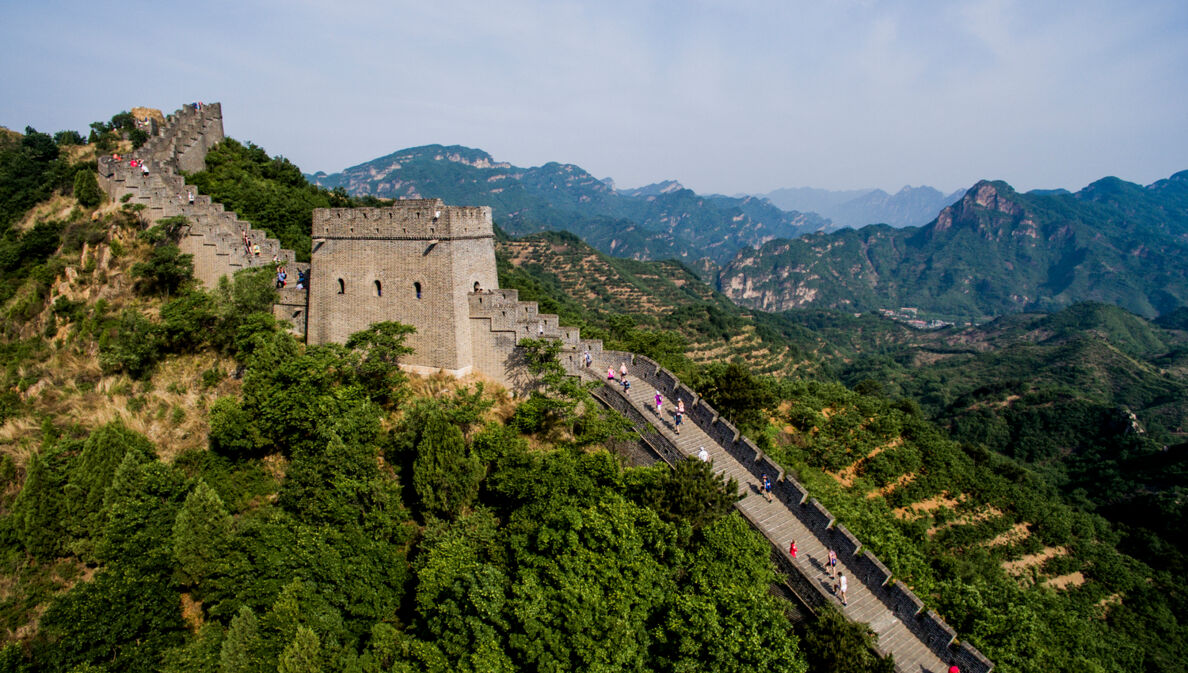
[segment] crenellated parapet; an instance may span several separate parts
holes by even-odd
[[[396,200],[389,208],[341,208],[319,209],[314,212],[313,233],[314,239],[351,239],[362,240],[373,239],[396,240],[451,240],[465,238],[493,238],[494,234],[490,207],[447,206],[441,199]]]
[[[304,334],[306,326],[306,291],[295,289],[297,272],[307,267],[297,264],[295,252],[282,247],[279,240],[256,228],[186,182],[180,171],[202,171],[208,150],[223,139],[221,104],[215,103],[201,106],[185,106],[169,116],[156,134],[130,155],[117,160],[111,155],[100,156],[97,163],[100,187],[114,200],[141,207],[140,217],[147,226],[163,218],[181,216],[188,221],[178,244],[182,252],[193,256],[194,276],[207,287],[214,287],[221,278],[244,268],[286,266],[289,281],[273,313],[292,323],[297,333]]]

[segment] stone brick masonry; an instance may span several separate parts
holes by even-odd
[[[345,342],[350,335],[382,320],[400,321],[417,328],[407,343],[415,350],[404,366],[421,374],[443,370],[459,376],[475,371],[520,392],[531,384],[516,345],[524,337],[560,339],[570,358],[580,350],[601,351],[601,342],[581,339],[577,329],[559,327],[557,315],[540,314],[534,302],[519,302],[516,291],[498,289],[490,208],[448,206],[438,199],[398,201],[388,208],[317,209],[313,214],[311,264],[298,264],[292,251],[186,183],[180,173],[202,170],[207,152],[224,138],[220,103],[185,107],[169,116],[156,134],[130,157],[99,159],[100,184],[111,198],[145,205],[141,215],[147,225],[169,216],[184,216],[188,222],[178,246],[194,258],[195,276],[208,288],[239,269],[271,264],[274,256],[288,268],[290,284],[281,292],[273,315],[292,324],[311,343]],[[310,290],[295,289],[298,271],[309,271]],[[261,249],[258,256],[244,248],[243,232]],[[133,157],[149,166],[148,175],[127,163]]]

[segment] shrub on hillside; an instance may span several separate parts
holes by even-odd
[[[131,271],[132,277],[136,279],[135,286],[137,291],[143,294],[171,295],[176,293],[181,287],[193,278],[193,268],[192,255],[182,253],[176,245],[165,244],[154,248],[148,260],[134,265]]]
[[[73,192],[75,197],[81,205],[87,208],[94,208],[101,204],[103,199],[103,193],[100,188],[95,173],[88,170],[83,170],[76,173],[73,185]]]

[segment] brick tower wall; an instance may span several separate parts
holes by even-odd
[[[497,287],[491,209],[447,206],[440,199],[402,201],[388,208],[320,209],[314,211],[308,343],[345,342],[349,335],[380,321],[396,321],[415,326],[416,332],[405,341],[415,352],[403,361],[415,371],[445,370],[462,375],[472,370],[474,362],[468,297],[477,281],[483,289]]]

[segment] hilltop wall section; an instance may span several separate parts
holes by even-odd
[[[224,139],[221,103],[184,106],[168,117],[159,134],[150,138],[135,154],[152,160],[175,171],[196,172],[205,169],[205,155],[213,146]]]
[[[129,157],[101,157],[98,163],[100,184],[112,199],[142,206],[141,216],[147,225],[169,216],[184,216],[188,222],[178,246],[193,257],[196,278],[209,288],[217,285],[219,279],[243,268],[272,266],[274,259],[288,267],[290,284],[280,291],[273,315],[292,324],[311,343],[345,342],[350,335],[380,321],[399,321],[417,328],[406,342],[415,352],[405,360],[407,369],[427,374],[442,370],[459,376],[475,371],[520,392],[533,385],[517,343],[527,337],[561,340],[563,353],[602,350],[600,341],[581,339],[577,329],[559,327],[557,315],[541,314],[535,302],[521,302],[515,290],[498,290],[490,208],[449,206],[437,199],[397,201],[391,207],[317,209],[313,216],[311,264],[298,264],[292,251],[186,183],[179,171],[201,171],[208,150],[224,138],[220,104],[185,107],[170,115],[157,134]],[[300,270],[309,273],[310,290],[297,290],[294,282]],[[128,165],[131,157],[146,164],[148,171]]]
[[[319,209],[314,211],[312,265],[314,278],[309,295],[309,343],[345,342],[351,334],[380,321],[398,321],[417,328],[405,341],[415,352],[403,360],[407,369],[427,374],[442,370],[457,376],[477,372],[519,392],[533,385],[518,345],[522,338],[560,339],[563,351],[602,350],[599,340],[582,340],[577,329],[560,327],[557,315],[539,313],[537,303],[520,301],[516,290],[499,290],[494,251],[494,235],[490,208],[448,206],[438,199],[398,201],[387,208]]]
[[[132,154],[117,161],[110,155],[98,159],[99,184],[113,200],[143,206],[140,217],[147,225],[165,217],[184,216],[189,223],[177,243],[182,252],[193,255],[194,276],[209,289],[215,287],[220,279],[243,268],[273,266],[273,259],[286,266],[290,281],[295,281],[299,271],[308,271],[309,265],[296,263],[296,253],[282,247],[279,241],[226,209],[185,181],[178,171],[198,171],[203,169],[206,154],[223,136],[221,105],[216,103],[199,107],[187,106],[171,114],[155,135]],[[305,294],[291,282],[274,308],[275,317],[291,322],[297,334],[305,334],[307,313]],[[140,161],[149,169],[147,174],[139,167],[129,166],[129,159]],[[242,242],[245,235],[249,241],[248,247]],[[258,255],[251,246],[259,246]]]

